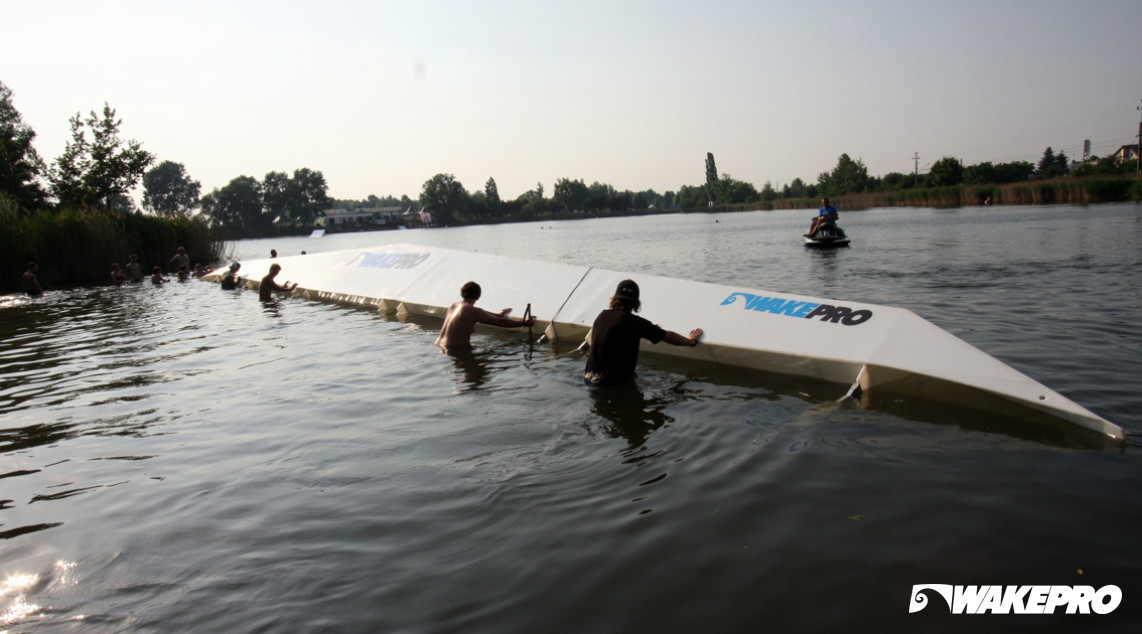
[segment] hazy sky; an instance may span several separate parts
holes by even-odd
[[[502,198],[513,198],[542,182],[548,195],[559,177],[604,182],[619,189],[669,191],[704,182],[706,152],[714,153],[719,171],[761,187],[768,181],[778,188],[798,177],[812,183],[844,153],[864,162],[872,175],[913,171],[916,152],[921,172],[943,155],[970,163],[1039,159],[1047,145],[1079,158],[1086,138],[1100,156],[1137,141],[1142,100],[1142,0],[917,0],[845,2],[730,0],[627,2],[621,0],[381,1],[102,1],[8,0],[1,3],[0,78],[13,92],[14,104],[37,133],[36,149],[49,162],[60,155],[70,134],[68,118],[110,104],[124,122],[120,132],[163,160],[181,162],[207,193],[236,177],[305,167],[324,172],[333,198],[419,194],[423,183],[437,173],[451,173],[471,192],[495,177]]]

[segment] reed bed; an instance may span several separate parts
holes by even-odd
[[[220,261],[224,243],[212,237],[210,230],[200,222],[182,219],[170,219],[139,215],[120,216],[100,211],[75,209],[40,212],[25,216],[20,215],[12,208],[0,204],[0,292],[14,292],[21,290],[21,277],[30,261],[38,263],[40,284],[46,289],[110,282],[109,271],[113,262],[125,266],[130,254],[136,254],[146,274],[156,265],[166,271],[170,260],[179,245],[185,248],[192,262],[211,265]]]

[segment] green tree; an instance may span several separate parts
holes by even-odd
[[[71,120],[72,138],[67,145],[63,154],[57,160],[51,176],[53,190],[60,202],[65,204],[100,205],[107,209],[112,209],[112,201],[116,196],[125,195],[134,188],[154,159],[153,155],[141,149],[141,143],[134,140],[123,140],[118,136],[122,121],[116,118],[116,111],[105,103],[101,116],[92,111],[87,119],[83,120],[78,112]],[[87,128],[91,133],[91,140],[86,139]]]
[[[1028,180],[1032,175],[1034,171],[1034,166],[1030,163],[1026,161],[1014,161],[1016,162],[1000,163],[995,166],[997,180],[994,182],[1001,183],[1005,183],[1020,182]]]
[[[24,123],[12,100],[12,91],[0,81],[0,192],[7,195],[12,202],[25,213],[43,207],[46,196],[39,180],[45,174],[45,164],[32,145],[35,135],[33,129]]]
[[[712,153],[708,152],[705,165],[707,194],[709,203],[717,200],[716,195],[718,188],[719,177],[714,157]]]
[[[705,186],[688,186],[684,185],[679,188],[676,199],[678,206],[684,209],[688,209],[693,210],[707,207],[710,201],[709,196],[709,189]]]
[[[301,168],[294,171],[291,181],[291,212],[303,227],[311,227],[330,205],[327,181],[321,171],[305,168]]]
[[[804,181],[798,177],[793,179],[790,183],[783,188],[783,197],[788,198],[801,198],[806,196],[805,185]]]
[[[263,200],[260,183],[257,179],[249,176],[238,176],[222,188],[203,196],[201,200],[202,214],[211,219],[212,224],[240,236],[258,235],[266,231],[270,225],[267,215],[263,213]]]
[[[306,168],[301,168],[294,171],[292,177],[284,172],[273,171],[266,174],[261,185],[265,212],[270,222],[280,224],[291,223],[304,227],[311,227],[317,218],[333,205],[333,201],[328,195],[328,186],[322,172]],[[384,200],[371,196],[362,205],[374,207],[395,205],[395,199]]]
[[[1047,147],[1042,157],[1039,162],[1035,173],[1037,177],[1042,179],[1053,178],[1066,175],[1069,170],[1069,160],[1065,153],[1061,152],[1056,155],[1053,151],[1051,147]]]
[[[90,195],[85,184],[85,177],[90,168],[91,159],[89,145],[81,117],[78,113],[69,120],[73,137],[67,143],[63,152],[49,171],[49,178],[53,195],[61,206],[83,206],[89,204]]]
[[[586,203],[591,194],[590,190],[582,179],[572,180],[563,178],[556,181],[553,191],[553,199],[561,203],[567,209],[573,211],[580,211],[585,209]]]
[[[714,184],[714,201],[719,204],[742,204],[760,201],[760,195],[752,184],[732,178],[729,174],[725,174]]]
[[[857,193],[865,191],[869,184],[870,180],[867,169],[861,160],[853,160],[846,153],[841,155],[835,168],[830,172],[820,174],[818,178],[818,185],[821,195],[835,197],[850,193]]]
[[[288,217],[292,194],[290,177],[287,173],[279,171],[270,171],[263,177],[261,184],[261,192],[264,212],[268,217],[271,223],[283,220]]]
[[[899,190],[908,188],[913,182],[913,176],[897,172],[891,172],[884,175],[882,179],[882,186],[888,190]]]
[[[766,181],[760,193],[760,199],[765,202],[771,202],[777,198],[777,193],[770,181]]]
[[[930,170],[928,178],[929,184],[934,187],[942,187],[959,185],[964,182],[964,167],[961,161],[953,157],[944,157],[934,163]]]
[[[448,225],[463,217],[470,203],[470,197],[467,191],[459,181],[451,174],[440,173],[434,176],[423,184],[419,200],[422,207],[427,211],[431,213],[438,224]]]
[[[597,210],[608,209],[613,209],[614,200],[616,196],[616,192],[613,186],[595,181],[588,188],[588,198],[583,202],[585,209]]]
[[[486,204],[494,211],[499,208],[502,202],[498,191],[498,187],[493,177],[489,177],[489,178],[485,185]]]
[[[157,166],[147,171],[143,177],[144,192],[142,201],[143,207],[159,216],[173,218],[188,218],[199,203],[201,184],[189,177],[183,164],[170,161],[164,161]]]
[[[986,162],[966,167],[964,173],[964,181],[969,184],[1001,184],[1026,181],[1034,174],[1035,168],[1031,163],[1024,161],[995,164]]]

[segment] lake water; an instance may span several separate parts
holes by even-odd
[[[870,410],[836,402],[846,387],[643,354],[635,389],[611,393],[588,390],[581,381],[583,358],[573,347],[530,346],[514,331],[477,332],[473,354],[450,357],[432,346],[440,323],[428,318],[399,319],[356,307],[288,299],[264,307],[254,291],[224,292],[208,282],[52,291],[40,300],[0,299],[0,632],[513,632],[996,631],[1137,631],[1142,610],[1142,458],[1138,412],[1142,410],[1142,207],[1135,205],[943,209],[881,209],[841,214],[853,247],[816,253],[800,245],[811,211],[675,215],[243,241],[230,248],[239,260],[403,242],[908,308],[1127,430],[1126,446],[1100,450],[963,411],[922,412],[903,400]],[[913,584],[1119,586],[1123,602],[1109,615],[951,615],[938,597],[915,615],[908,612]]]

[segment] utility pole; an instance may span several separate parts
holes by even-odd
[[[1142,118],[1140,118],[1139,131],[1138,139],[1139,137],[1138,151],[1136,152],[1137,162],[1137,176],[1142,177]],[[1142,106],[1136,108],[1137,110],[1142,111]]]
[[[914,161],[914,188],[918,188],[918,161],[919,157],[917,152],[915,152],[913,157]],[[1142,124],[1140,124],[1140,131],[1142,131]]]

